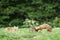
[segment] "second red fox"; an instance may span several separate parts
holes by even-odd
[[[8,31],[14,31],[18,30],[18,27],[14,26],[15,27],[6,27],[5,30]]]
[[[52,26],[49,25],[45,23],[42,24],[37,27],[31,27],[31,29],[29,30],[34,31],[40,31],[38,30],[42,31],[44,29],[48,30],[47,31],[47,32],[51,32],[52,30]]]

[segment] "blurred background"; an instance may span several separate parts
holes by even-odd
[[[53,26],[51,27],[60,27],[60,0],[0,0],[0,27],[5,27],[12,26],[16,25],[14,26],[19,26],[21,28],[27,28],[31,26],[35,26],[34,27],[39,25],[45,22],[51,25]]]

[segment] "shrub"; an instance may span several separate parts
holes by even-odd
[[[53,21],[49,22],[48,23],[52,25],[54,27],[60,27],[60,18],[56,17],[55,18]]]
[[[9,24],[9,26],[12,26],[17,25],[15,26],[20,25],[21,26],[23,22],[24,21],[19,19],[16,19],[12,20]]]
[[[24,23],[23,21],[23,26],[21,27],[29,27],[33,26],[34,27],[39,25],[39,23],[37,21],[33,20],[25,19]]]

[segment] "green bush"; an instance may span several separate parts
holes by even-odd
[[[50,22],[47,22],[50,24],[54,27],[60,27],[60,18],[56,17],[55,18],[55,19]]]
[[[19,19],[16,19],[12,20],[9,24],[9,26],[13,26],[15,25],[18,26],[16,25],[21,26],[23,24],[23,20]]]
[[[37,21],[33,20],[26,19],[23,23],[23,26],[21,26],[27,28],[32,26],[35,27],[39,25],[39,23]]]
[[[0,0],[0,26],[2,23],[2,27],[3,25],[8,26],[18,25],[21,26],[23,22],[23,20],[25,20],[27,18],[36,20],[41,21],[38,23],[43,23],[43,21],[49,21],[47,20],[52,21],[52,17],[53,18],[58,17],[60,17],[60,10],[59,12],[60,8],[60,1],[59,0],[55,1],[57,0]],[[18,21],[17,19],[18,17]],[[22,20],[21,21],[21,19],[22,19]],[[53,20],[54,21],[54,18]],[[52,24],[52,23],[51,22],[51,24]],[[55,24],[54,25],[55,27]],[[57,25],[57,24],[56,23],[56,25]],[[53,22],[53,23],[54,23],[54,22]]]

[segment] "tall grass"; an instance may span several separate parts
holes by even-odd
[[[41,33],[40,31],[38,32],[32,32],[28,30],[30,29],[26,28],[22,28],[17,31],[11,32],[5,31],[4,28],[0,28],[0,40],[60,40],[60,28],[53,28],[53,31],[51,32],[47,32],[44,28],[44,31],[43,29]]]

